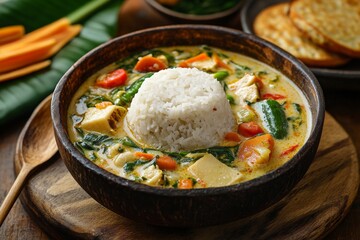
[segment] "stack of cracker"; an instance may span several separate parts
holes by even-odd
[[[307,65],[313,67],[330,67],[342,65],[348,62],[353,57],[360,58],[360,0],[294,0],[289,3],[281,3],[270,7],[262,11],[255,20],[254,25],[255,34],[279,46],[301,60]]]

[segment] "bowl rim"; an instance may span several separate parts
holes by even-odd
[[[51,113],[54,129],[59,140],[68,153],[77,161],[88,170],[100,175],[113,183],[139,192],[158,195],[158,196],[185,197],[190,197],[218,195],[231,192],[244,191],[257,186],[265,184],[270,181],[277,178],[297,165],[307,153],[311,150],[311,146],[316,143],[316,136],[320,137],[325,115],[325,105],[323,93],[319,83],[314,75],[304,64],[288,53],[276,46],[253,35],[237,30],[229,28],[209,25],[182,24],[180,25],[173,25],[150,28],[137,31],[117,37],[109,41],[98,46],[83,56],[74,64],[70,68],[62,77],[56,86],[52,98],[51,109]],[[67,80],[71,75],[75,69],[93,55],[102,51],[102,48],[113,44],[113,43],[129,37],[145,35],[150,33],[170,30],[185,29],[194,30],[204,29],[222,33],[234,34],[240,37],[248,39],[254,43],[266,47],[271,48],[276,54],[289,60],[292,64],[297,65],[298,70],[308,79],[314,91],[313,94],[316,101],[315,112],[311,119],[316,119],[312,124],[312,128],[305,143],[293,157],[281,166],[261,176],[251,180],[228,186],[193,189],[185,190],[181,189],[165,188],[150,186],[120,177],[101,168],[89,160],[73,145],[68,136],[67,129],[64,129],[61,123],[60,110],[60,95]]]
[[[179,19],[195,21],[208,21],[217,19],[225,17],[230,15],[234,13],[240,9],[244,2],[244,0],[239,0],[239,3],[230,8],[220,12],[216,12],[211,14],[201,15],[189,14],[178,12],[166,7],[159,3],[155,0],[146,0],[144,1],[159,12],[167,15],[171,17],[174,17]]]

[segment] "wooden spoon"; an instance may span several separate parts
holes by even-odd
[[[57,152],[57,146],[55,140],[51,119],[50,109],[51,95],[44,99],[34,111],[30,118],[22,130],[17,142],[15,158],[18,158],[19,162],[21,162],[21,169],[17,177],[0,208],[0,227],[20,193],[30,173],[42,164],[51,159],[53,155]]]

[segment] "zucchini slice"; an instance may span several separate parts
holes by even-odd
[[[281,139],[285,138],[288,134],[288,121],[287,121],[285,113],[282,107],[277,101],[273,100],[262,100],[264,101],[257,102],[252,105],[254,109],[257,113],[261,119],[266,130],[277,139]]]

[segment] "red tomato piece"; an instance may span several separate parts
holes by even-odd
[[[280,154],[281,157],[287,155],[292,152],[296,149],[298,148],[299,144],[295,144],[297,145],[294,145],[290,147],[284,151]]]
[[[255,122],[249,122],[245,123],[242,123],[238,125],[238,133],[245,137],[251,137],[261,133],[264,133],[263,129]]]
[[[105,75],[106,76],[102,78],[97,80],[95,85],[103,88],[113,88],[119,86],[124,85],[127,79],[127,74],[125,70],[123,69],[117,69]]]
[[[268,93],[261,96],[263,97],[261,98],[265,99],[269,99],[276,100],[284,99],[287,97],[279,94],[272,94]]]

